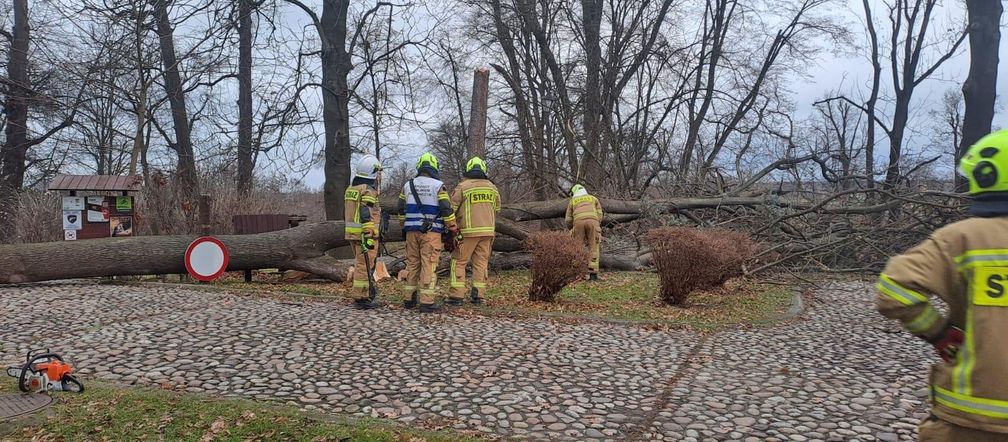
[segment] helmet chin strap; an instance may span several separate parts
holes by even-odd
[[[979,217],[993,217],[1008,216],[1008,192],[992,192],[979,194],[974,196],[969,211],[971,215]]]

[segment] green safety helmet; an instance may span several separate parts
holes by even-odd
[[[574,184],[571,189],[571,194],[574,196],[581,196],[587,194],[587,190],[582,185],[578,184]]]
[[[419,170],[425,167],[429,167],[436,171],[440,170],[439,169],[438,160],[431,152],[426,152],[420,156],[416,165],[416,169]]]
[[[488,173],[488,168],[486,164],[482,159],[477,156],[470,159],[467,163],[465,168],[465,172],[470,172],[476,169],[480,170],[484,175]]]
[[[968,148],[959,161],[958,172],[968,180],[969,186],[969,193],[974,195],[992,192],[1008,192],[1008,130],[1000,130],[987,135]]]

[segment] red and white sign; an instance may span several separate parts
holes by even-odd
[[[229,260],[229,255],[226,247],[219,239],[212,237],[200,237],[191,243],[188,247],[185,254],[185,265],[188,272],[196,279],[202,281],[211,281],[217,279],[226,271]]]

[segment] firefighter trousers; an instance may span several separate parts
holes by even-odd
[[[590,253],[589,269],[590,273],[597,273],[599,269],[600,253],[601,229],[599,221],[594,219],[586,218],[587,219],[575,220],[573,224],[572,234],[575,239],[587,247]]]
[[[468,263],[472,262],[472,288],[476,289],[478,299],[484,298],[487,285],[488,268],[494,236],[482,236],[478,237],[464,237],[457,247],[452,258],[450,273],[451,297],[455,299],[463,299],[466,294],[466,275],[465,270]]]
[[[350,247],[354,250],[355,261],[352,286],[354,294],[357,299],[366,299],[368,290],[368,281],[367,268],[364,260],[365,255],[361,246],[361,240],[349,240]],[[369,259],[368,265],[373,272],[375,267],[378,247],[378,240],[372,240],[372,247],[367,255]]]
[[[1008,434],[1004,433],[994,433],[962,426],[931,416],[920,424],[918,438],[919,442],[1008,442]]]
[[[418,292],[420,304],[425,305],[433,304],[436,291],[436,268],[439,260],[442,247],[441,233],[432,232],[424,233],[411,231],[406,233],[406,262],[407,278],[403,290],[406,300],[410,300],[414,292]]]

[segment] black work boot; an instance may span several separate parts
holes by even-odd
[[[441,307],[437,305],[433,304],[421,304],[419,308],[420,313],[437,313],[441,311]]]
[[[598,275],[597,273],[593,272],[589,274],[589,281],[597,281],[599,280]]]
[[[479,292],[477,288],[473,287],[472,289],[471,287],[470,295],[471,303],[475,305],[479,305],[483,303],[483,299],[479,297]]]
[[[413,292],[410,300],[403,301],[403,307],[406,309],[411,309],[416,308],[419,304],[418,292]]]
[[[448,298],[445,302],[446,305],[451,306],[460,306],[464,303],[462,298]]]
[[[354,308],[361,310],[367,310],[374,309],[380,307],[380,304],[371,300],[368,297],[363,299],[358,299],[354,301]]]

